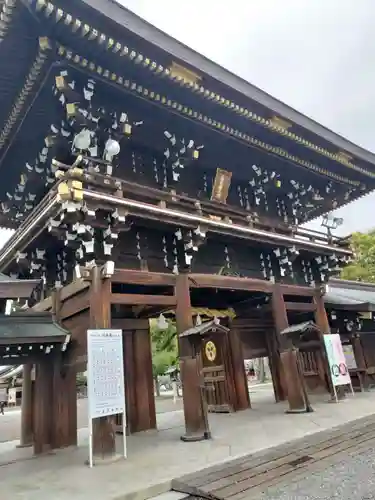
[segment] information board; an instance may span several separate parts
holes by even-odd
[[[345,356],[341,342],[340,335],[338,334],[327,334],[323,336],[330,372],[332,382],[334,389],[338,386],[343,385],[350,385],[352,388],[351,380]]]
[[[97,418],[110,416],[122,413],[124,456],[126,459],[126,416],[125,395],[124,372],[123,351],[122,330],[103,329],[87,330],[87,377],[89,432],[90,436],[89,443],[89,463],[91,468],[93,465],[92,442],[93,436],[93,420]]]
[[[95,418],[124,413],[125,409],[124,373],[123,356],[122,330],[104,330],[88,330],[87,343],[88,360],[87,373],[89,417]]]

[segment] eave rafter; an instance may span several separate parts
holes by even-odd
[[[201,78],[188,70],[176,72],[173,67],[167,68],[151,58],[138,52],[119,41],[93,27],[46,0],[28,0],[35,10],[42,13],[47,17],[51,17],[57,23],[61,21],[71,29],[73,33],[78,34],[92,43],[96,43],[120,57],[124,57],[136,65],[141,66],[150,71],[150,73],[158,77],[164,77],[176,84],[214,103],[227,109],[248,120],[289,139],[298,144],[346,167],[368,177],[375,179],[375,173],[352,162],[352,158],[343,151],[332,152],[307,140],[291,131],[286,121],[281,117],[266,118],[205,87],[201,83]],[[319,173],[332,177],[336,176],[325,169],[318,167]],[[311,163],[301,160],[294,163],[310,168],[300,162]],[[222,124],[216,128],[224,127],[223,131],[227,126]],[[289,154],[279,148],[275,148],[286,154]],[[191,74],[198,77],[192,78]]]
[[[107,68],[100,66],[68,48],[58,44],[57,51],[58,55],[70,64],[81,70],[88,72],[136,96],[152,102],[157,105],[165,108],[179,115],[202,124],[218,132],[229,136],[238,141],[247,145],[261,150],[307,169],[316,174],[324,176],[340,183],[355,187],[360,187],[362,183],[339,175],[322,168],[317,165],[289,153],[280,147],[274,146],[233,128],[183,104],[169,98],[143,86],[134,80],[130,80],[125,76],[117,74]]]
[[[5,37],[8,32],[12,22],[17,2],[17,0],[1,0],[0,3],[0,43]]]
[[[49,55],[51,51],[51,45],[49,39],[45,37],[39,37],[39,49],[31,66],[21,90],[13,105],[8,117],[0,133],[0,154],[16,125],[24,114],[25,110],[25,106],[30,96],[35,90],[35,88],[40,79],[41,74],[49,59]]]
[[[288,236],[280,233],[272,233],[242,224],[235,224],[230,222],[213,220],[207,215],[196,213],[190,213],[176,209],[172,209],[155,204],[141,202],[121,196],[115,196],[93,190],[83,180],[85,176],[79,175],[78,180],[71,179],[72,172],[67,172],[65,178],[60,180],[50,194],[30,215],[0,253],[0,268],[5,270],[14,259],[17,252],[22,252],[32,240],[36,238],[43,228],[47,229],[51,224],[51,220],[59,217],[60,222],[66,222],[61,217],[67,204],[72,204],[76,206],[76,211],[66,211],[66,219],[88,207],[95,207],[100,206],[102,211],[112,215],[120,211],[123,215],[123,220],[114,223],[112,218],[108,225],[109,231],[100,225],[100,230],[104,229],[110,240],[118,231],[123,231],[128,217],[139,219],[155,219],[162,220],[167,226],[176,228],[176,239],[180,239],[183,243],[183,253],[189,256],[185,264],[190,265],[190,256],[194,255],[205,241],[207,233],[217,233],[239,238],[275,244],[281,247],[290,248],[294,247],[320,255],[328,254],[333,252],[342,258],[350,258],[352,252],[329,241],[321,241],[308,240],[303,232]],[[92,222],[87,222],[91,227],[95,227],[97,217],[93,210]],[[86,239],[81,237],[72,239],[76,241],[90,242],[90,238]],[[112,241],[104,240],[100,242],[108,244],[112,247]],[[74,225],[76,221],[74,217],[70,223]],[[103,254],[110,256],[112,251]],[[76,226],[73,232],[77,232]],[[181,233],[180,238],[177,233]],[[280,258],[285,257],[280,254]],[[88,258],[84,255],[84,260]]]

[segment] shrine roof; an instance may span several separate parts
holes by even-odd
[[[0,315],[0,344],[11,342],[16,339],[18,342],[22,340],[37,343],[41,342],[58,343],[65,342],[70,333],[57,324],[50,313],[21,312],[8,315]]]
[[[328,142],[336,147],[375,165],[375,155],[322,125],[279,100],[237,75],[218,64],[162,31],[137,15],[133,12],[114,0],[80,0],[85,4],[99,13],[108,20],[120,25],[123,29],[142,39],[150,44],[164,51],[174,58],[187,65],[194,70],[198,70],[210,79],[224,85],[232,95],[240,95],[263,106],[277,116],[289,121]]]
[[[360,312],[375,311],[375,285],[370,283],[364,283],[348,280],[333,279],[328,283],[326,295],[325,293],[324,298],[326,306],[332,309],[349,310]]]
[[[213,320],[201,323],[200,325],[197,325],[186,330],[178,336],[185,337],[195,335],[203,335],[208,332],[213,332],[217,331],[224,332],[228,332],[229,330],[228,328],[220,324],[217,319],[213,319]]]
[[[330,181],[339,183],[350,189],[336,200],[339,207],[375,189],[375,155],[356,145],[293,109],[164,33],[112,0],[0,0],[0,148],[0,172],[3,182],[0,188],[0,201],[4,201],[9,189],[23,182],[25,164],[40,153],[40,145],[54,120],[55,105],[51,91],[57,72],[68,67],[78,74],[91,74],[111,91],[125,92],[134,96],[127,101],[131,107],[132,98],[180,117],[183,127],[187,120],[198,123],[205,134],[207,130],[220,140],[235,141],[267,157],[270,163],[276,163],[281,171],[292,165],[294,178],[317,176],[323,187]],[[0,215],[0,225],[16,228],[17,223],[4,213]],[[157,110],[155,121],[161,116]]]
[[[0,299],[15,299],[22,298],[26,299],[30,297],[34,289],[37,288],[41,281],[40,279],[23,279],[13,278],[6,275],[0,272]]]
[[[297,334],[301,335],[308,332],[318,330],[318,328],[316,324],[312,321],[307,321],[300,323],[291,325],[284,329],[280,332],[281,335],[290,336]]]

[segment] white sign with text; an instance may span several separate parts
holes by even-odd
[[[87,378],[88,400],[88,409],[90,436],[90,466],[92,466],[92,421],[97,418],[110,416],[122,413],[123,427],[124,451],[124,457],[126,457],[126,417],[123,350],[122,330],[102,329],[92,329],[87,331]]]

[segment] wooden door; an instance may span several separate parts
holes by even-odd
[[[206,335],[202,340],[202,371],[204,387],[206,397],[208,412],[218,412],[216,413],[232,412],[234,409],[231,385],[229,381],[228,364],[229,349],[227,333],[219,333]]]
[[[327,389],[325,381],[324,366],[321,349],[316,349],[314,350],[309,350],[299,351],[299,356],[301,368],[305,379],[306,385],[308,392],[325,392]]]

